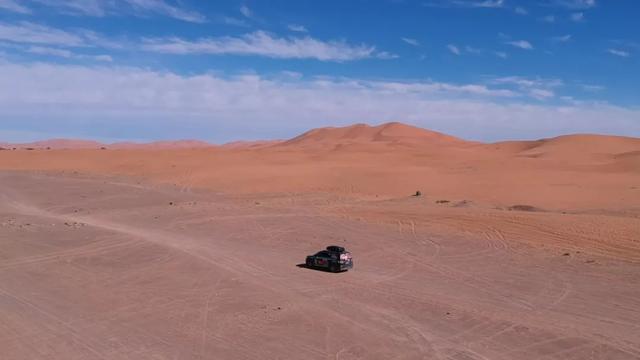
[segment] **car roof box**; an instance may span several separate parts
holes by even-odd
[[[336,246],[328,246],[327,245],[326,250],[333,252],[338,252],[340,253],[345,252],[345,248],[344,247]]]

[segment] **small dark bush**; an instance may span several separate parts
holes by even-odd
[[[523,211],[532,212],[541,211],[541,209],[535,207],[530,205],[513,205],[508,208],[508,210],[513,211]]]

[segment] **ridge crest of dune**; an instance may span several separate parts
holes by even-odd
[[[405,143],[409,144],[435,142],[441,145],[449,143],[466,143],[464,140],[437,132],[397,122],[391,122],[375,126],[364,124],[358,124],[342,127],[329,127],[314,129],[306,132],[282,143],[282,145],[334,145],[348,143],[377,143],[381,142],[394,143]]]

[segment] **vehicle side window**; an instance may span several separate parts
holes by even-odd
[[[325,251],[322,251],[318,252],[315,256],[326,258],[329,258],[330,256],[329,252]]]

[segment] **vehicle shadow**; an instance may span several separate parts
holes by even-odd
[[[301,264],[297,264],[296,267],[301,268],[307,269],[309,270],[322,272],[329,273],[338,273],[345,272],[345,270],[344,270],[333,272],[326,268],[314,267],[308,266],[308,265],[304,263],[299,263]]]

